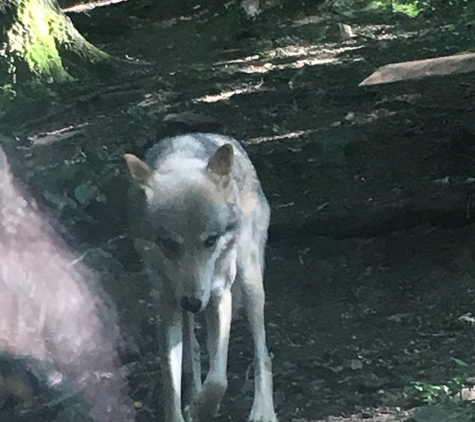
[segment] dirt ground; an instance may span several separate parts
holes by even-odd
[[[352,23],[358,36],[349,40],[321,41],[317,12],[311,10],[286,18],[272,16],[250,25],[246,31],[209,21],[197,12],[188,19],[161,21],[119,6],[94,10],[88,17],[72,16],[80,30],[93,42],[122,59],[120,70],[91,88],[86,84],[62,90],[43,110],[14,116],[0,126],[2,134],[15,138],[15,165],[33,190],[70,230],[73,245],[89,252],[89,261],[103,273],[106,286],[117,302],[132,349],[127,357],[132,395],[139,408],[138,422],[161,420],[159,383],[153,300],[139,262],[128,240],[124,206],[126,182],[123,152],[141,153],[163,136],[185,130],[182,125],[162,122],[166,114],[192,111],[217,119],[210,126],[244,141],[254,162],[274,212],[268,247],[266,280],[268,345],[273,356],[275,402],[280,421],[470,421],[472,409],[464,407],[433,413],[404,392],[415,382],[445,386],[463,373],[463,383],[475,376],[474,329],[471,318],[475,297],[475,234],[472,199],[475,188],[475,132],[474,117],[475,93],[472,75],[444,77],[366,88],[357,85],[382,64],[462,51],[461,38],[440,29],[427,30],[421,21],[381,19],[364,25]],[[251,408],[252,384],[245,378],[252,359],[252,344],[244,320],[237,320],[233,328],[229,362],[230,386],[217,421],[245,421]],[[99,25],[107,15],[111,25]]]

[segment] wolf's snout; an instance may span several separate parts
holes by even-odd
[[[202,307],[203,302],[199,299],[194,297],[189,298],[188,296],[183,296],[180,301],[180,305],[184,310],[189,312],[196,313],[200,311]]]

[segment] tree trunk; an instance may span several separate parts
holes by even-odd
[[[98,63],[110,60],[110,56],[95,47],[83,38],[66,15],[61,10],[56,0],[0,0],[0,65],[12,75],[14,83],[18,78],[22,79],[32,74],[44,80],[58,82],[62,82],[74,79],[64,66],[65,60],[68,64],[76,62]]]

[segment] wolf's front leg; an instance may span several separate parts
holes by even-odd
[[[272,369],[272,365],[266,344],[266,337],[264,321],[264,313],[265,295],[263,285],[262,272],[262,267],[256,259],[250,261],[247,265],[240,269],[240,275],[242,276],[243,290],[245,296],[244,302],[248,320],[254,343],[254,380],[255,387],[253,404],[249,420],[252,422],[277,422],[273,402]]]
[[[162,386],[163,390],[165,417],[165,422],[184,422],[181,407],[181,389],[182,367],[183,337],[183,330],[182,311],[176,303],[172,293],[165,288],[159,292],[159,311],[160,315],[159,330],[159,347],[161,358]]]
[[[219,296],[213,296],[205,312],[208,334],[208,345],[210,365],[209,371],[197,400],[196,409],[196,417],[199,422],[209,422],[215,417],[219,409],[219,406],[227,388],[227,361],[229,340],[232,312],[232,297],[230,288],[226,288]]]
[[[202,388],[201,371],[201,359],[200,346],[195,335],[195,321],[194,314],[187,312],[183,312],[183,366],[182,389],[183,397],[184,415],[186,422],[190,422],[195,412],[194,406],[198,395]]]

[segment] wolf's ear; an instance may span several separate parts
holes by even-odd
[[[153,174],[153,170],[144,162],[134,155],[132,154],[125,154],[123,159],[125,159],[131,176],[133,180],[144,186],[148,185],[148,181],[152,178]]]
[[[210,160],[208,164],[208,170],[212,171],[216,175],[220,177],[225,176],[229,176],[231,172],[233,164],[234,158],[233,148],[231,144],[228,143],[221,146]]]

